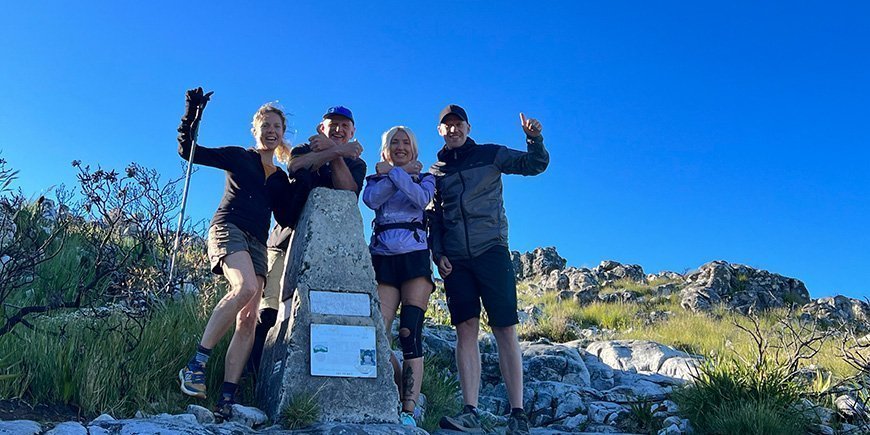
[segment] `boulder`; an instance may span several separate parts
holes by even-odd
[[[865,331],[870,330],[870,304],[861,300],[846,297],[841,295],[821,298],[812,301],[801,308],[801,319],[808,321],[817,321],[822,325],[826,327],[843,327],[853,330]]]
[[[523,358],[524,376],[525,381],[552,381],[568,383],[579,386],[591,387],[591,381],[590,374],[578,350],[569,346],[536,342],[532,343],[522,342],[520,346]]]
[[[594,342],[586,347],[587,352],[599,358],[601,362],[617,370],[647,374],[656,373],[673,379],[692,380],[691,372],[700,362],[699,358],[673,348],[652,341],[640,340],[613,340]]]
[[[724,261],[713,261],[702,266],[695,272],[686,277],[686,285],[681,292],[681,307],[694,311],[708,311],[718,304],[724,304],[743,313],[793,305],[803,305],[810,301],[809,294],[805,286],[801,281],[744,265],[730,264]]]
[[[530,252],[521,254],[517,251],[511,251],[511,259],[514,266],[516,276],[518,280],[543,277],[549,274],[553,271],[564,269],[567,261],[558,254],[555,247],[539,247]]]
[[[0,421],[0,435],[36,435],[41,433],[42,431],[41,425],[36,422],[28,420],[13,420],[11,421]]]
[[[625,265],[615,261],[609,260],[604,260],[597,267],[592,270],[601,286],[605,286],[614,281],[625,279],[640,283],[646,283],[646,276],[641,266],[637,265]]]
[[[45,433],[45,435],[88,435],[88,429],[80,423],[76,421],[71,421],[67,422],[64,422],[57,425],[52,429]]]

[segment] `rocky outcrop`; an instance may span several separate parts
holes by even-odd
[[[870,330],[870,305],[865,301],[846,297],[841,295],[821,298],[812,301],[801,308],[801,319],[812,321],[817,321],[825,327],[842,327],[853,330],[864,331]]]
[[[676,417],[676,405],[661,406],[675,387],[687,383],[700,360],[696,357],[650,341],[629,340],[617,341],[599,341],[586,346],[586,339],[558,344],[542,339],[534,342],[521,342],[524,384],[524,406],[537,430],[548,430],[556,433],[584,431],[609,432],[628,430],[629,404],[641,398],[649,399],[663,410],[662,418],[674,416],[670,433],[687,425]],[[510,410],[506,388],[500,375],[498,357],[492,334],[480,334],[480,345],[482,365],[480,408],[498,424]],[[447,327],[427,327],[424,338],[427,348],[442,359],[451,358],[455,343]]]
[[[804,284],[799,280],[743,265],[728,263],[724,261],[713,261],[702,266],[695,272],[686,277],[686,285],[681,292],[681,307],[694,311],[708,311],[720,303],[744,313],[794,305],[803,305],[810,301],[809,294]]]
[[[523,253],[522,254],[517,251],[511,251],[511,258],[517,279],[520,280],[548,275],[552,271],[564,269],[567,261],[557,253],[555,247],[539,247],[531,252]]]

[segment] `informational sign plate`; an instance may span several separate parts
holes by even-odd
[[[310,347],[311,375],[316,376],[348,377],[377,378],[377,361],[375,327],[371,326],[355,326],[311,323]]]
[[[357,293],[322,291],[313,291],[309,291],[311,307],[311,312],[317,314],[352,316],[371,317],[371,312],[370,294],[365,293]]]

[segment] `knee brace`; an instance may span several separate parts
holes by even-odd
[[[422,340],[422,330],[424,318],[424,310],[418,307],[410,305],[403,305],[401,309],[399,329],[399,339],[405,360],[419,358],[423,356]]]

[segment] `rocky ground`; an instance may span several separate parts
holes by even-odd
[[[691,433],[691,424],[678,416],[677,405],[668,398],[674,388],[691,381],[701,358],[652,341],[640,340],[611,340],[595,329],[587,329],[578,335],[588,338],[565,343],[552,343],[546,340],[521,343],[525,386],[525,407],[537,434],[564,433],[630,433],[639,431],[632,414],[639,404],[647,407],[663,422],[659,434]],[[539,248],[532,252],[513,255],[517,278],[539,292],[556,292],[562,301],[640,301],[645,298],[678,296],[682,309],[694,311],[710,310],[715,305],[724,305],[743,313],[780,307],[796,307],[802,317],[831,326],[851,325],[859,331],[870,318],[870,305],[863,301],[838,296],[811,300],[804,284],[798,280],[745,266],[719,261],[704,264],[696,271],[685,274],[670,272],[646,274],[640,266],[607,261],[592,269],[569,267],[553,248]],[[13,421],[0,421],[0,434],[110,434],[133,433],[196,434],[296,433],[301,434],[403,434],[426,433],[422,430],[387,424],[379,425],[319,424],[302,430],[286,431],[277,426],[270,426],[264,414],[255,408],[239,406],[232,421],[216,425],[208,410],[192,405],[185,414],[150,416],[140,415],[133,419],[117,420],[105,415],[89,422],[82,422],[72,409],[27,409],[21,402],[3,401],[0,405],[0,419]],[[480,407],[485,421],[497,433],[502,431],[509,408],[505,387],[501,380],[495,343],[491,334],[481,334],[482,381]],[[430,324],[425,330],[424,340],[427,356],[452,360],[456,334],[451,327]],[[602,291],[621,279],[641,283],[667,281],[653,289],[652,294]],[[833,434],[832,412],[807,404],[808,410],[822,414],[816,433]],[[853,397],[842,395],[836,404],[842,414],[867,412]],[[533,307],[521,307],[520,316],[524,322],[533,322],[541,313]],[[840,433],[870,433],[870,428],[863,429],[846,424],[839,427]]]

